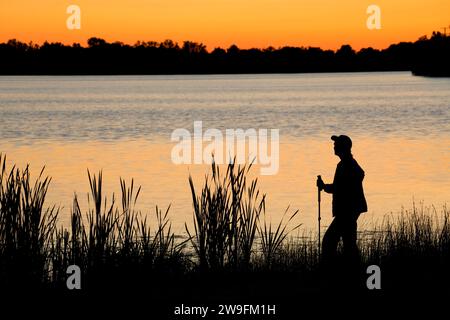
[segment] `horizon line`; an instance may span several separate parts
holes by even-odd
[[[133,42],[127,42],[119,40],[107,40],[103,37],[91,36],[85,39],[84,43],[80,42],[74,42],[70,43],[58,40],[54,41],[45,40],[39,42],[35,42],[32,40],[27,42],[13,37],[7,40],[3,40],[0,44],[6,44],[10,41],[16,40],[15,41],[29,45],[37,45],[40,47],[47,43],[48,44],[60,44],[72,47],[75,45],[79,45],[83,48],[89,48],[88,41],[94,38],[103,40],[108,44],[120,44],[133,47],[138,45],[140,43],[154,43],[159,45],[167,41],[171,41],[175,45],[181,46],[186,42],[194,43],[199,45],[203,45],[208,54],[216,49],[228,49],[234,46],[241,50],[250,50],[254,49],[259,50],[264,50],[272,48],[276,50],[284,48],[302,48],[306,49],[313,48],[320,49],[324,51],[336,51],[343,46],[349,46],[357,52],[364,49],[385,50],[389,48],[390,46],[402,43],[413,43],[424,37],[428,39],[434,34],[438,34],[442,36],[449,37],[450,35],[446,35],[439,31],[432,31],[430,36],[427,34],[419,37],[414,40],[402,40],[397,42],[393,42],[387,46],[382,48],[381,47],[369,46],[354,47],[349,43],[343,43],[335,49],[327,48],[322,48],[321,46],[305,45],[292,45],[286,44],[277,46],[271,45],[263,47],[252,46],[248,47],[240,47],[237,43],[233,43],[227,46],[215,46],[211,49],[204,42],[193,40],[186,40],[178,41],[168,38],[160,41],[152,40],[137,40]]]

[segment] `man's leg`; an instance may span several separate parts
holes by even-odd
[[[337,252],[337,248],[340,238],[342,234],[341,227],[338,219],[334,218],[324,235],[322,243],[322,258],[324,263],[330,263],[335,257]]]
[[[350,216],[341,221],[342,226],[342,230],[343,248],[345,257],[347,261],[353,262],[359,257],[359,253],[357,245],[357,217]]]
[[[357,217],[350,217],[343,222],[342,231],[343,245],[346,276],[347,281],[349,288],[357,288],[359,284],[360,261],[360,257],[359,252],[357,245]]]
[[[322,275],[321,280],[323,289],[330,290],[334,290],[339,288],[338,279],[339,281],[339,274],[337,260],[337,247],[341,237],[342,233],[341,226],[340,222],[338,218],[334,218],[324,235],[322,245],[322,258],[321,265]]]

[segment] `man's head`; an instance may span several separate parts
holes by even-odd
[[[350,138],[348,136],[344,135],[340,135],[338,136],[334,135],[330,138],[334,141],[334,149],[335,155],[339,156],[340,157],[351,154],[352,142]]]

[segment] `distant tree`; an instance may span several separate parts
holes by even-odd
[[[418,40],[419,41],[427,41],[428,39],[427,35],[425,35],[421,36]]]
[[[96,47],[103,47],[108,43],[103,39],[94,37],[90,37],[87,42],[89,47],[91,48]]]
[[[379,50],[377,50],[371,47],[367,47],[369,48],[362,48],[358,53],[358,55],[372,55],[379,52]]]
[[[269,47],[262,49],[241,49],[233,43],[228,49],[216,48],[209,54],[204,44],[186,40],[181,47],[173,40],[166,40],[160,43],[153,41],[138,41],[132,46],[119,41],[109,43],[103,39],[95,37],[89,38],[85,47],[77,43],[68,46],[58,42],[50,43],[46,41],[41,45],[21,42],[15,39],[0,44],[0,74],[144,74],[211,73],[311,72],[364,71],[411,70],[417,74],[450,75],[450,38],[439,32],[433,32],[430,38],[423,36],[415,42],[400,42],[382,50],[367,48],[362,49],[357,52],[349,45],[343,45],[337,51],[326,50],[316,47],[299,47],[287,46],[279,48]]]
[[[354,57],[356,53],[350,45],[342,45],[338,51],[337,49],[336,56],[346,58],[350,58]]]
[[[226,53],[227,52],[223,49],[219,47],[217,47],[210,53],[213,55],[219,56],[220,55],[225,55]]]
[[[241,51],[240,50],[237,45],[234,44],[232,45],[227,49],[227,53],[232,55],[237,54]]]
[[[7,46],[8,46],[15,49],[24,50],[28,49],[28,45],[26,43],[18,41],[19,40],[14,39],[10,39],[9,41],[8,39]]]
[[[161,43],[160,44],[160,48],[165,49],[174,49],[178,50],[179,48],[178,44],[173,41],[168,39],[169,40],[166,40]]]
[[[191,54],[202,54],[207,53],[206,46],[203,44],[190,41],[184,41],[182,49],[185,52]]]
[[[134,45],[134,47],[155,48],[157,48],[159,45],[159,43],[155,41],[137,41]]]
[[[445,38],[445,36],[440,32],[433,31],[431,38],[431,40],[433,40]]]

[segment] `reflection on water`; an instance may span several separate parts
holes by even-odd
[[[170,159],[171,150],[170,133],[178,127],[192,131],[193,121],[202,120],[204,128],[280,129],[281,142],[279,172],[274,176],[259,176],[260,188],[268,195],[267,210],[275,220],[280,217],[288,205],[300,210],[299,221],[309,228],[316,227],[316,176],[320,173],[327,183],[332,179],[338,159],[333,154],[331,134],[347,134],[353,138],[355,157],[366,172],[364,185],[370,211],[364,215],[366,222],[411,204],[414,199],[439,206],[448,201],[450,150],[450,79],[431,79],[411,76],[408,72],[394,73],[325,74],[307,75],[246,75],[91,77],[0,77],[0,152],[7,154],[10,163],[15,162],[22,166],[29,162],[35,175],[44,164],[53,179],[48,198],[49,202],[64,206],[61,220],[67,222],[73,194],[76,190],[82,203],[89,188],[86,169],[95,172],[103,168],[108,191],[119,192],[119,177],[135,179],[143,187],[139,207],[148,213],[157,204],[162,207],[172,204],[171,215],[176,229],[182,232],[184,221],[191,221],[192,213],[188,176],[192,174],[199,188],[208,169],[205,165],[173,165]],[[323,199],[324,226],[331,220],[331,199],[327,194]]]
[[[191,128],[195,120],[202,120],[205,128],[279,128],[282,137],[318,137],[332,133],[344,131],[353,136],[364,134],[376,137],[390,135],[405,137],[450,134],[450,79],[432,79],[412,76],[406,72],[391,73],[296,74],[288,75],[129,76],[113,77],[102,76],[74,77],[0,77],[0,111],[3,122],[0,128],[0,138],[26,144],[32,140],[44,141],[53,140],[102,140],[115,141],[119,139],[166,139],[175,128]]]

